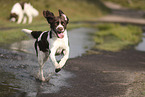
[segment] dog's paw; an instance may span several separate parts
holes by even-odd
[[[40,82],[44,82],[47,81],[45,78],[41,79],[37,77],[35,77],[36,81]]]
[[[55,72],[58,73],[61,69],[62,68],[59,68],[55,69]]]

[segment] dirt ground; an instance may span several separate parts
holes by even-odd
[[[60,92],[52,94],[38,94],[37,97],[121,97],[143,97],[145,93],[140,91],[142,90],[140,86],[144,87],[144,78],[141,78],[145,76],[144,70],[145,72],[145,53],[143,52],[137,51],[133,49],[128,49],[130,50],[124,50],[120,52],[114,52],[116,53],[110,52],[102,52],[99,54],[84,55],[84,56],[68,60],[68,61],[64,69],[72,72],[76,75],[75,76],[67,81],[72,85],[68,88],[62,88]],[[137,96],[134,95],[136,94]]]

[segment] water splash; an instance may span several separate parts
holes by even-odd
[[[5,75],[0,77],[0,85],[1,87],[5,87],[2,93],[0,94],[7,96],[14,96],[21,97],[22,94],[23,96],[24,97],[37,97],[35,96],[41,93],[55,93],[59,91],[60,91],[61,87],[69,87],[70,85],[67,81],[67,79],[69,79],[76,75],[74,75],[72,72],[67,71],[63,69],[62,71],[57,74],[53,75],[48,82],[40,83],[42,82],[36,81],[36,80],[34,76],[36,75],[39,69],[39,64],[38,66],[37,58],[35,55],[35,51],[33,46],[34,42],[34,40],[24,40],[24,41],[13,43],[9,48],[14,50],[13,51],[11,50],[10,51],[6,50],[0,50],[0,67],[1,65],[0,72],[1,70],[0,75],[6,74]],[[68,31],[70,46],[70,58],[72,58],[80,56],[93,46],[94,44],[91,40],[90,36],[89,34],[95,31],[94,29],[84,28],[78,28],[76,29],[75,29]],[[48,60],[44,66],[44,76],[47,77],[48,77],[49,74],[54,72],[54,67],[49,60]],[[7,89],[11,90],[10,91],[10,93],[6,93]],[[27,52],[28,53],[23,53],[23,52]]]

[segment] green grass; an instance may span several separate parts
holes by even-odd
[[[20,31],[25,28],[28,29],[42,31],[49,31],[50,29],[50,28],[47,22],[45,21],[44,21],[40,23],[39,22],[35,24],[31,24],[27,25],[29,24],[23,24],[25,25],[21,24],[16,26],[12,24],[15,24],[13,23],[8,24],[11,26],[7,27],[1,27],[4,29],[0,30],[0,43],[1,45],[6,44],[11,44],[11,43],[23,40],[28,39],[27,35]],[[67,31],[68,30],[81,27],[92,27],[92,25],[88,24],[75,24],[69,23],[67,27]]]
[[[21,29],[25,28],[35,30],[40,30],[44,31],[50,29],[48,24],[42,14],[43,10],[48,10],[52,11],[56,15],[58,15],[58,9],[62,9],[65,14],[69,17],[70,21],[70,22],[75,21],[91,21],[96,20],[96,18],[100,17],[105,14],[109,12],[109,10],[105,7],[104,7],[100,1],[101,0],[34,0],[26,0],[24,1],[30,1],[34,7],[38,9],[40,14],[38,17],[34,18],[32,24],[19,24],[9,22],[7,18],[8,18],[13,4],[21,0],[18,0],[0,0],[0,12],[1,10],[0,17],[0,44],[9,44],[13,42],[22,40],[27,39],[27,37],[22,31],[21,33]],[[124,48],[128,46],[129,45],[133,45],[137,43],[141,40],[141,34],[142,32],[140,28],[135,26],[122,26],[118,24],[105,24],[100,25],[78,24],[69,23],[68,28],[68,30],[71,29],[79,27],[92,27],[96,28],[96,26],[99,30],[99,32],[96,32],[94,39],[96,43],[96,48],[99,49],[112,51],[116,51]],[[5,2],[10,2],[8,3]]]
[[[42,14],[43,10],[48,10],[52,11],[55,15],[58,15],[58,9],[59,9],[63,10],[65,14],[69,17],[71,21],[78,20],[89,20],[94,18],[99,17],[108,12],[108,9],[99,1],[101,0],[0,0],[0,7],[1,5],[0,9],[1,13],[0,14],[0,20],[8,21],[7,20],[7,19],[9,16],[11,9],[14,3],[15,4],[17,2],[24,2],[22,1],[30,2],[34,7],[35,8],[39,11],[40,15],[34,20],[39,20],[39,21],[43,20],[43,18]]]
[[[97,24],[93,25],[89,24],[68,24],[68,30],[75,28],[82,27],[89,27],[98,28],[99,32],[98,30],[93,36],[93,38],[96,43],[95,48],[97,49],[109,51],[118,51],[123,49],[131,45],[134,45],[140,42],[141,40],[142,35],[142,31],[140,27],[128,25],[126,26],[122,26],[118,24]],[[35,24],[31,24],[31,26],[26,24],[27,25],[19,25],[18,28],[11,29],[5,30],[0,31],[0,43],[2,44],[7,43],[5,44],[9,44],[13,42],[22,40],[27,39],[29,38],[22,32],[21,31],[22,28],[26,28],[34,30],[41,30],[43,31],[48,30],[50,29],[48,24],[47,24],[45,20],[41,25],[37,23]]]
[[[142,31],[140,27],[128,25],[126,26],[122,26],[118,24],[101,24],[97,26],[99,30],[99,31],[96,32],[94,38],[95,44],[96,42],[95,48],[102,50],[111,51],[118,51],[127,47],[131,45],[135,45],[136,44],[140,41],[141,41]]]
[[[58,15],[58,9],[60,9],[69,17],[70,21],[70,22],[75,21],[82,21],[86,20],[88,21],[93,20],[107,13],[108,11],[108,9],[101,4],[100,0],[0,0],[0,22],[0,42],[1,44],[10,43],[17,41],[19,41],[25,39],[26,37],[21,31],[21,29],[25,28],[35,30],[41,30],[43,31],[48,30],[50,29],[48,24],[42,14],[43,10],[48,10],[52,11],[55,15]],[[39,12],[39,16],[33,19],[33,20],[32,24],[20,24],[12,23],[8,20],[11,9],[14,3],[15,4],[17,2],[24,2],[22,1],[30,2]],[[78,24],[78,25],[73,24],[69,24],[68,27],[69,29],[82,26],[83,25]]]

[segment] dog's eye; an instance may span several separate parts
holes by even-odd
[[[59,22],[55,22],[55,25],[59,25]]]
[[[64,26],[66,24],[63,22],[60,23]]]

